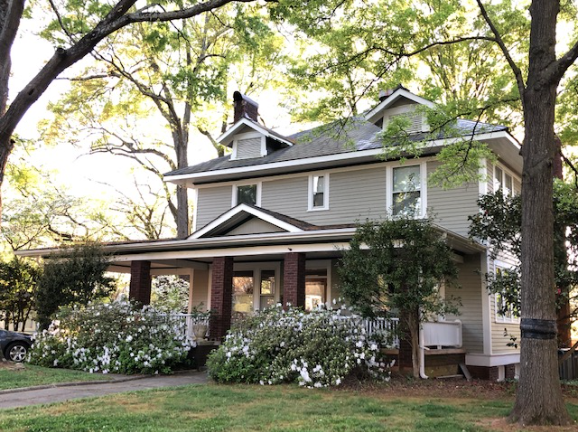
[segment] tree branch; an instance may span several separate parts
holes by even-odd
[[[525,89],[525,85],[522,73],[520,69],[514,61],[510,54],[508,49],[505,44],[498,30],[495,26],[493,22],[490,18],[481,0],[476,0],[481,13],[484,19],[490,28],[495,37],[495,42],[497,43],[505,57],[515,77],[518,88],[519,93],[523,103],[523,96]]]
[[[248,3],[256,0],[210,0],[182,10],[161,13],[137,12],[131,14],[127,13],[137,0],[120,0],[94,28],[68,49],[58,48],[53,56],[38,73],[15,98],[6,112],[0,119],[0,143],[8,142],[14,130],[26,112],[46,90],[55,78],[63,71],[83,58],[91,52],[99,42],[119,29],[136,22],[155,22],[189,18],[212,10],[233,2]],[[0,64],[5,65],[11,44],[6,42],[12,41],[16,30],[11,27],[11,31],[6,30],[6,24],[2,34],[6,33],[13,36],[4,39],[0,46]],[[24,0],[11,0],[23,8]],[[15,15],[21,17],[21,13]]]
[[[566,53],[550,66],[546,69],[545,73],[549,75],[546,79],[550,82],[559,82],[566,71],[576,60],[578,57],[578,40],[574,44]]]
[[[0,30],[0,115],[3,115],[6,109],[8,98],[8,86],[11,70],[11,63],[10,52],[16,36],[24,8],[24,0],[11,0],[8,4],[8,9]]]
[[[50,5],[53,11],[57,17],[60,27],[72,43],[76,43],[77,39],[70,33],[63,23],[61,15],[53,1],[54,0],[49,0]]]

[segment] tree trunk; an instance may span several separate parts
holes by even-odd
[[[412,358],[412,366],[413,378],[420,378],[420,366],[419,343],[419,329],[420,325],[419,316],[419,311],[410,311],[408,315],[409,329],[411,338]]]
[[[554,133],[553,129],[557,82],[550,82],[544,78],[547,67],[555,62],[555,31],[558,9],[557,2],[535,2],[530,9],[532,16],[528,81],[522,98],[524,107],[525,135],[522,155],[524,159],[522,189],[522,233],[521,318],[521,370],[515,405],[509,419],[524,425],[538,424],[569,425],[570,421],[562,396],[558,374],[554,277],[553,234],[553,161],[555,153]]]
[[[190,233],[188,199],[188,187],[179,185],[177,187],[177,238],[186,238]],[[189,127],[173,132],[174,140],[174,145],[176,153],[177,163],[178,169],[188,167],[188,156],[187,152],[188,148],[188,128]]]
[[[565,280],[559,282],[556,292],[558,296],[557,301],[557,322],[558,344],[559,348],[568,348],[572,346],[571,325],[571,311],[569,295],[570,287]],[[554,239],[554,248],[555,263],[564,263],[565,266],[568,261],[568,253],[566,246],[567,234],[566,236],[567,226],[558,226]],[[553,175],[555,179],[564,180],[563,169],[562,144],[558,136],[555,136],[555,156],[553,166]]]

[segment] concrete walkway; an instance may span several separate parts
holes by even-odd
[[[112,381],[103,381],[84,383],[57,384],[50,386],[31,387],[24,389],[7,390],[0,392],[0,409],[21,407],[25,406],[58,402],[74,399],[100,396],[117,393],[193,384],[204,384],[208,380],[206,372],[191,371],[168,376],[136,377],[128,379],[119,379]]]

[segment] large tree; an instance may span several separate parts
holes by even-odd
[[[535,0],[528,4],[513,3],[506,0],[502,2],[462,2],[386,0],[360,5],[356,2],[339,0],[328,2],[309,2],[320,6],[295,13],[297,9],[286,2],[278,9],[318,40],[327,39],[321,34],[332,30],[331,26],[338,25],[348,52],[346,61],[329,54],[326,71],[332,71],[345,61],[361,67],[371,66],[375,83],[412,58],[446,45],[484,43],[494,47],[494,52],[509,69],[510,82],[502,87],[519,98],[522,112],[524,135],[522,154],[524,160],[522,198],[522,228],[521,371],[516,400],[510,419],[523,424],[568,424],[570,420],[562,398],[557,367],[556,320],[553,247],[553,163],[557,147],[554,133],[555,111],[558,93],[565,89],[559,85],[578,56],[578,44],[575,31],[576,12],[573,4],[556,0]],[[566,24],[564,32],[572,39],[566,46],[557,42],[556,31],[560,23]],[[470,147],[462,145],[454,154],[466,161]],[[525,43],[519,41],[513,27],[522,32],[527,28]],[[485,112],[484,101],[478,101],[475,112]],[[557,47],[563,54],[556,55]]]
[[[188,190],[185,186],[173,187],[163,181],[163,174],[168,171],[185,168],[189,165],[190,143],[199,148],[199,133],[208,136],[221,156],[224,150],[212,137],[227,125],[227,118],[216,106],[227,106],[228,87],[237,68],[251,72],[252,91],[261,90],[271,82],[271,78],[258,73],[265,70],[272,77],[276,60],[280,55],[282,39],[274,34],[267,25],[265,14],[248,5],[234,7],[230,5],[215,12],[207,13],[183,20],[157,24],[140,23],[118,31],[113,39],[105,41],[93,52],[96,61],[71,80],[71,89],[57,103],[49,105],[55,118],[44,131],[43,138],[49,142],[73,141],[91,145],[90,153],[106,153],[127,158],[158,178],[159,189],[163,188],[164,194],[177,228],[177,236],[182,238],[189,234],[189,215]],[[51,40],[66,39],[70,31],[61,20],[55,30],[43,32]],[[237,83],[242,91],[250,87],[250,83]],[[79,9],[68,11],[68,18],[78,13]]]
[[[64,46],[57,47],[53,56],[28,84],[12,99],[9,98],[9,81],[11,73],[11,50],[18,33],[19,26],[24,14],[25,0],[0,0],[0,186],[2,185],[7,161],[14,145],[13,134],[24,115],[61,73],[91,53],[100,42],[120,29],[132,24],[144,22],[164,22],[189,18],[206,12],[215,10],[229,3],[249,3],[255,0],[210,0],[200,3],[178,2],[166,4],[147,3],[138,10],[135,6],[138,0],[119,0],[111,3],[95,0],[85,2],[87,8],[96,13],[93,20],[85,21],[86,16],[81,14],[66,23],[70,25],[70,41]]]

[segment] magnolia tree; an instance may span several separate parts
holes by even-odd
[[[449,313],[458,313],[455,306],[457,299],[440,297],[439,289],[442,284],[453,284],[457,275],[457,268],[452,258],[452,251],[444,239],[442,232],[433,226],[429,220],[419,220],[403,217],[378,223],[367,222],[359,227],[350,243],[350,250],[344,250],[339,270],[342,281],[342,293],[349,303],[361,311],[363,315],[371,317],[378,313],[399,314],[402,332],[408,334],[412,349],[413,376],[419,377],[419,325],[429,314],[442,315]]]
[[[554,241],[555,247],[554,262],[557,305],[559,309],[558,324],[559,346],[568,346],[569,324],[575,319],[576,311],[567,306],[575,300],[578,283],[578,191],[575,186],[556,179],[554,186]],[[505,254],[514,256],[520,263],[521,257],[521,236],[522,222],[521,199],[520,195],[506,196],[501,191],[479,197],[478,204],[482,211],[469,217],[471,224],[469,233],[471,237],[487,240],[490,247],[490,255],[494,260]],[[520,317],[521,307],[521,267],[519,263],[501,271],[499,275],[486,273],[489,291],[500,295],[504,300],[500,313],[512,312]],[[578,347],[578,342],[573,348]]]
[[[109,259],[98,245],[92,244],[79,245],[63,250],[58,254],[53,256],[44,263],[43,271],[37,285],[35,300],[39,324],[42,329],[46,329],[50,323],[54,315],[61,307],[77,305],[86,305],[91,302],[106,297],[112,293],[115,287],[115,280],[106,273],[109,263]]]

